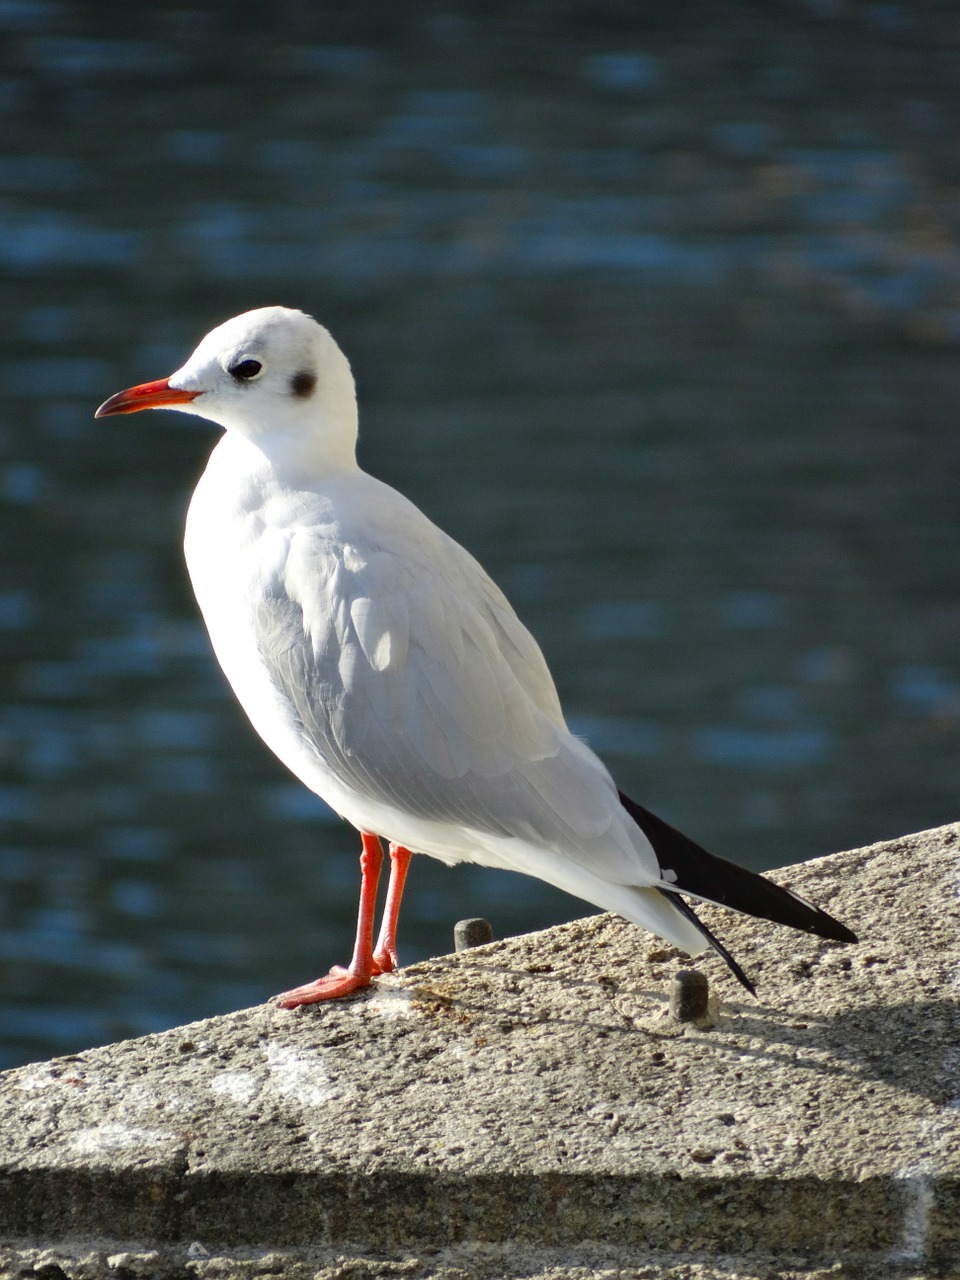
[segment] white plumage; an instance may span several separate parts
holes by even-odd
[[[207,334],[187,363],[167,379],[123,391],[100,407],[98,415],[162,406],[199,414],[226,428],[192,497],[184,545],[190,576],[219,661],[245,711],[266,743],[297,777],[362,832],[387,838],[396,851],[414,850],[453,864],[461,860],[526,872],[650,929],[694,955],[715,942],[675,891],[724,900],[692,885],[683,844],[651,840],[597,756],[567,730],[550,672],[536,643],[478,562],[399,493],[362,471],[356,463],[357,407],[350,365],[328,332],[302,312],[272,306],[240,315]],[[389,940],[366,973],[320,979],[282,998],[289,1005],[346,993],[396,961],[390,952]],[[359,933],[356,956],[370,947]]]

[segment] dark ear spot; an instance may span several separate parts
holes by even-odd
[[[304,399],[308,398],[313,394],[317,380],[316,374],[308,370],[301,370],[292,377],[290,385],[291,393],[298,398]]]

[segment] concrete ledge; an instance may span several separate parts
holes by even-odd
[[[601,916],[406,969],[349,1002],[288,1013],[266,1006],[0,1075],[0,1258],[14,1275],[254,1275],[267,1274],[435,1276],[640,1275],[820,1274],[935,1274],[960,1263],[960,898],[960,827],[952,826],[782,870],[776,874],[861,932],[860,947],[841,948],[722,912],[705,913],[758,982],[760,1001],[747,998],[711,958],[702,963],[722,1000],[715,1026],[682,1027],[666,1015],[666,995],[679,955],[614,917]]]

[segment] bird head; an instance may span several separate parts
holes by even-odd
[[[226,321],[206,335],[183,366],[167,378],[137,385],[111,396],[96,412],[96,417],[130,413],[149,408],[170,408],[196,414],[269,448],[269,439],[314,433],[338,435],[352,453],[356,435],[356,392],[348,361],[328,331],[303,312],[281,307],[255,309]]]

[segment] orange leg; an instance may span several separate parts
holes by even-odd
[[[398,964],[396,941],[397,922],[407,873],[412,853],[401,845],[390,843],[389,850],[391,863],[390,874],[380,933],[373,954],[374,971],[380,973],[390,973]]]
[[[370,984],[373,974],[382,971],[373,957],[373,932],[377,890],[383,859],[382,845],[377,837],[362,831],[362,851],[360,856],[361,882],[359,911],[354,953],[347,969],[335,969],[328,975],[275,997],[278,1007],[292,1009],[302,1005],[343,997]],[[397,862],[391,845],[392,861],[388,907],[394,884]],[[402,875],[399,888],[395,894],[397,909],[402,888]],[[392,930],[389,935],[387,951],[392,943]],[[385,914],[384,931],[387,925],[387,918]],[[384,936],[382,932],[379,950]]]

